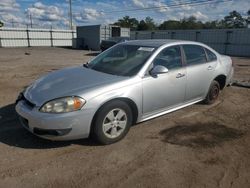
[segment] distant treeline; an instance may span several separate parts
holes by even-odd
[[[228,14],[230,15],[225,16],[224,19],[204,22],[200,21],[195,17],[193,16],[179,20],[180,21],[174,20],[167,20],[160,24],[157,24],[151,17],[147,17],[143,20],[137,20],[136,18],[132,18],[128,16],[126,16],[114,23],[114,25],[117,25],[123,27],[127,27],[131,29],[132,30],[170,30],[175,29],[173,30],[180,29],[215,29],[236,28],[247,28],[250,23],[250,9],[247,13],[247,17],[245,18],[238,12],[237,11],[233,11]]]

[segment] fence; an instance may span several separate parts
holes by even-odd
[[[0,28],[0,47],[20,47],[41,46],[72,46],[73,40],[76,36],[76,31],[72,30],[65,30],[43,29],[33,29],[27,28],[29,29],[21,28]]]
[[[222,54],[225,54],[235,56],[246,56],[250,57],[250,29],[216,29],[214,30],[175,30],[153,31],[131,31],[131,39],[176,39],[196,41],[204,43],[210,46]]]

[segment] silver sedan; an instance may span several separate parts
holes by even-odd
[[[19,115],[21,124],[31,132],[43,138],[54,140],[68,140],[84,138],[91,136],[103,144],[110,144],[122,139],[128,132],[131,125],[177,110],[201,101],[210,104],[214,102],[223,88],[231,83],[233,72],[233,66],[231,58],[227,56],[221,55],[209,47],[201,43],[187,41],[163,40],[136,40],[118,44],[102,53],[95,58],[90,62],[81,66],[63,69],[49,74],[42,77],[29,86],[25,91],[21,92],[16,102],[16,110]]]

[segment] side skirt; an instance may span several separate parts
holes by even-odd
[[[183,105],[178,106],[173,108],[168,109],[164,111],[162,111],[158,113],[144,117],[142,117],[142,119],[137,122],[137,123],[149,120],[150,119],[152,119],[166,114],[172,112],[186,107],[202,101],[205,99],[200,99],[198,100],[197,100],[187,103]]]

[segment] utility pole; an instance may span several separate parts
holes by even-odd
[[[32,15],[33,14],[29,13],[30,25],[31,29],[33,26],[32,19]]]
[[[11,19],[12,27],[13,29],[14,27],[14,19]]]
[[[71,30],[73,30],[72,19],[72,0],[69,0],[69,25]]]

